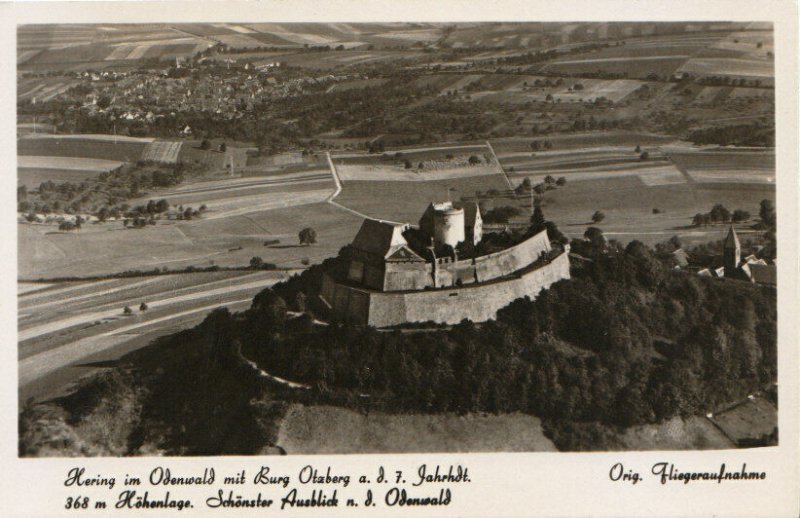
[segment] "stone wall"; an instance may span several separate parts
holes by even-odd
[[[486,284],[400,293],[372,291],[334,283],[327,275],[323,283],[322,295],[331,306],[335,317],[341,320],[378,327],[384,327],[410,322],[432,321],[454,325],[465,318],[478,322],[495,318],[497,311],[516,299],[528,296],[533,298],[543,289],[560,280],[570,278],[568,254],[562,253],[548,264],[511,278]]]
[[[551,246],[545,230],[518,244],[502,251],[473,259],[464,259],[453,261],[449,258],[438,258],[436,266],[436,287],[455,286],[458,280],[463,284],[488,281],[509,275],[526,267],[536,261],[542,253],[550,251]],[[423,265],[419,263],[389,263],[385,265],[385,281],[379,284],[374,279],[366,286],[379,289],[378,286],[383,286],[383,292],[417,290],[433,286],[433,266],[429,261]]]

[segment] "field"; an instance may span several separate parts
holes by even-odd
[[[193,140],[186,140],[179,146],[176,160],[179,162],[201,164],[213,171],[217,171],[225,169],[232,163],[235,169],[239,169],[248,165],[247,148],[233,146],[226,142],[227,148],[225,152],[219,151],[219,146],[224,142],[221,140],[211,140],[211,149],[205,150],[200,148],[201,141]]]
[[[709,151],[686,153],[670,153],[670,157],[675,163],[689,174],[695,182],[753,183],[774,184],[776,172],[774,151],[743,150],[737,151]]]
[[[142,160],[159,162],[162,163],[177,163],[180,150],[182,146],[183,142],[177,141],[154,141],[146,147],[142,154]]]
[[[676,139],[671,137],[641,132],[621,131],[607,131],[603,132],[591,132],[548,135],[541,137],[515,137],[494,139],[490,141],[501,162],[508,153],[531,152],[530,144],[534,140],[549,140],[553,146],[553,150],[578,150],[596,147],[619,146],[626,146],[633,150],[637,145],[646,146],[653,146],[672,142]]]
[[[146,203],[148,199],[166,199],[174,206],[183,205],[197,207],[204,204],[208,209],[201,218],[188,221],[160,220],[157,225],[141,229],[126,229],[120,222],[86,225],[78,233],[58,232],[53,225],[21,224],[19,230],[19,251],[20,255],[19,274],[22,278],[111,273],[131,269],[150,269],[154,267],[207,266],[214,265],[245,266],[253,255],[260,255],[268,262],[299,262],[302,258],[336,250],[345,243],[332,236],[320,234],[320,245],[309,250],[293,246],[276,250],[277,257],[271,257],[271,250],[262,246],[266,237],[278,234],[294,243],[304,221],[293,219],[290,232],[283,226],[259,225],[259,221],[268,223],[275,210],[316,205],[317,210],[308,210],[307,224],[316,228],[326,227],[327,206],[322,204],[333,192],[334,185],[328,170],[316,170],[290,175],[279,175],[197,182],[158,192],[138,200],[131,200],[131,204]],[[340,213],[348,219],[356,219],[339,208]]]
[[[55,383],[62,385],[106,364],[135,348],[145,345],[155,337],[198,322],[213,308],[223,305],[236,309],[246,308],[255,293],[285,277],[285,272],[260,272],[234,271],[168,275],[96,281],[51,283],[36,286],[28,282],[18,297],[19,347],[21,400],[47,395]],[[125,315],[122,310],[126,305],[136,310],[133,315]],[[140,302],[146,302],[149,308],[146,312],[139,311]]]
[[[530,72],[545,71],[581,76],[597,72],[623,74],[627,78],[645,79],[649,74],[655,74],[662,78],[667,78],[676,72],[686,72],[696,76],[729,76],[734,78],[761,79],[763,84],[770,84],[774,75],[771,54],[773,50],[772,31],[735,31],[726,33],[697,32],[690,35],[649,35],[625,40],[604,48],[554,59],[541,66],[533,66]]]
[[[647,185],[637,176],[624,175],[617,177],[608,176],[602,179],[567,182],[565,186],[544,195],[543,210],[546,218],[555,222],[564,233],[571,237],[580,237],[588,226],[594,225],[589,219],[597,209],[605,213],[605,219],[598,225],[609,239],[616,239],[624,243],[636,239],[651,245],[666,240],[677,234],[685,244],[701,243],[724,238],[727,226],[691,227],[691,219],[695,214],[708,212],[714,204],[721,203],[732,210],[740,208],[748,211],[752,214],[758,214],[758,204],[763,199],[775,200],[775,190],[774,185],[722,183],[689,183],[658,185]],[[744,240],[750,231],[740,228],[740,234]],[[653,208],[659,209],[661,213],[653,214]]]
[[[21,26],[18,30],[18,61],[21,66],[31,70],[51,69],[55,65],[67,68],[97,66],[99,68],[116,63],[150,58],[163,59],[171,59],[190,56],[210,46],[213,42],[178,31],[166,26],[152,25],[110,25],[104,26],[76,25],[69,28],[56,26]]]
[[[429,181],[425,182],[405,181],[390,182],[358,181],[343,182],[343,192],[334,200],[339,204],[374,218],[403,222],[416,223],[430,202],[448,199],[448,190],[451,189],[449,197],[455,200],[462,197],[474,198],[476,191],[485,192],[494,189],[505,194],[509,188],[504,176],[499,174],[492,175]],[[499,197],[497,204],[508,204]]]
[[[64,182],[80,182],[96,178],[100,173],[113,170],[121,166],[123,163],[110,160],[66,157],[31,156],[19,156],[17,162],[17,185],[24,185],[29,189],[36,189],[45,181]]]
[[[580,76],[581,74],[599,72],[614,74],[624,74],[625,78],[642,79],[654,73],[660,76],[670,76],[686,63],[690,56],[685,54],[672,54],[664,56],[652,56],[621,58],[604,58],[596,59],[592,58],[580,60],[575,59],[553,62],[537,70],[546,70],[547,72],[567,74]]]
[[[57,169],[100,172],[112,170],[122,165],[122,162],[110,160],[87,158],[69,157],[37,156],[23,155],[18,158],[17,165],[22,168]]]
[[[566,185],[544,194],[543,209],[546,217],[556,222],[564,233],[571,237],[580,237],[590,223],[590,216],[598,209],[607,217],[598,225],[607,236],[625,243],[635,238],[651,245],[678,234],[687,243],[699,243],[723,238],[722,227],[690,227],[694,214],[708,212],[714,204],[721,203],[731,210],[742,208],[756,215],[761,199],[775,199],[775,173],[774,150],[700,149],[656,135],[626,132],[603,132],[547,137],[553,144],[553,150],[532,152],[529,143],[534,139],[496,139],[492,144],[504,169],[515,185],[527,177],[534,185],[543,181],[546,175],[566,178]],[[634,148],[638,145],[651,156],[642,161]],[[529,199],[520,197],[520,205],[529,211]],[[653,209],[660,209],[660,214],[653,214]]]
[[[354,237],[364,215],[416,222],[430,200],[448,197],[474,199],[477,191],[498,190],[497,203],[507,204],[509,186],[504,175],[498,173],[495,166],[462,166],[411,174],[417,180],[419,175],[434,175],[427,181],[373,181],[353,178],[372,177],[362,172],[372,167],[374,179],[385,180],[386,167],[363,164],[364,157],[380,164],[380,156],[352,154],[337,159],[352,165],[342,165],[342,190],[332,204],[327,202],[334,195],[336,186],[328,167],[301,163],[289,154],[270,166],[253,164],[243,171],[246,175],[197,181],[150,193],[139,199],[129,200],[131,205],[143,204],[152,199],[166,199],[174,212],[182,208],[207,206],[201,217],[182,221],[171,216],[143,229],[125,228],[119,220],[86,225],[78,232],[58,232],[54,225],[20,223],[19,228],[19,274],[22,279],[49,278],[70,275],[102,274],[137,269],[247,265],[252,257],[259,255],[264,261],[292,267],[301,266],[301,262],[318,262],[335,254]],[[457,162],[473,153],[483,156],[489,152],[485,146],[442,146],[402,150],[403,155],[430,164],[452,152]],[[298,246],[297,233],[305,226],[315,228],[318,242],[311,246]],[[279,239],[280,244],[264,247],[267,239]],[[408,175],[402,167],[390,173]],[[183,145],[181,155],[188,148],[196,153],[194,146]]]
[[[136,139],[127,139],[120,137],[116,143],[106,135],[98,137],[89,135],[77,137],[69,136],[50,136],[31,135],[17,140],[17,151],[18,155],[85,158],[109,160],[124,162],[134,162],[140,159],[144,150],[151,139],[147,141]]]
[[[79,83],[77,80],[69,80],[62,77],[58,77],[52,78],[48,77],[46,78],[30,78],[20,80],[17,87],[17,98],[19,102],[26,101],[46,102],[53,99]],[[34,57],[29,54],[28,59]]]
[[[460,416],[452,414],[434,415],[395,415],[377,412],[371,412],[366,415],[338,407],[293,405],[281,423],[277,443],[289,454],[407,453],[420,452],[495,452],[556,451],[555,445],[542,433],[540,420],[536,417],[522,414],[496,415],[470,415]]]

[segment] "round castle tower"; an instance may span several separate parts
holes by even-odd
[[[433,215],[434,227],[434,239],[436,247],[446,244],[454,247],[460,242],[465,241],[465,223],[464,210],[461,208],[456,208],[450,203],[434,204],[435,211]]]

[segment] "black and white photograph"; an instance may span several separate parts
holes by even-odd
[[[776,75],[773,24],[759,21],[427,22],[254,22],[244,17],[235,23],[23,23],[16,28],[16,131],[18,454],[21,458],[487,452],[566,452],[753,449],[779,445],[777,316]]]

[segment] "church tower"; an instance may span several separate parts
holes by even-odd
[[[731,225],[723,244],[723,257],[724,273],[726,277],[734,277],[736,274],[741,261],[741,247],[740,242],[736,233]]]

